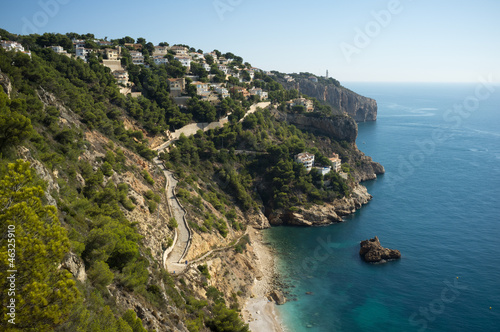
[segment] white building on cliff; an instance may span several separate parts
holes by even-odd
[[[312,154],[307,152],[303,152],[296,155],[294,159],[295,159],[295,161],[304,165],[307,171],[310,171],[312,168],[314,164],[314,160],[315,156]]]

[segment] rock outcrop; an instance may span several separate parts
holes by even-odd
[[[377,178],[377,175],[385,173],[385,169],[382,165],[378,163],[373,161],[371,157],[365,155],[361,151],[357,150],[361,153],[359,155],[354,157],[356,163],[356,167],[355,171],[353,175],[355,178],[356,182],[360,182],[369,180],[373,180]]]
[[[0,71],[0,85],[3,89],[4,91],[9,97],[10,99],[10,95],[12,90],[12,86],[10,78],[5,74]]]
[[[377,102],[373,99],[362,96],[350,90],[340,86],[336,86],[332,84],[327,84],[320,82],[314,82],[305,78],[298,78],[291,82],[281,82],[286,89],[297,89],[299,92],[324,102],[329,105],[335,110],[349,114],[354,120],[358,122],[375,121],[377,117]]]
[[[379,240],[376,235],[375,238],[367,240],[361,241],[360,246],[360,251],[359,253],[366,262],[373,262],[371,263],[379,262],[384,263],[388,260],[398,259],[401,258],[401,254],[399,250],[395,250],[382,247]]]
[[[276,304],[281,305],[285,304],[286,303],[286,299],[281,291],[277,290],[273,290],[269,295],[269,296]]]
[[[337,140],[344,140],[351,143],[355,142],[358,132],[357,123],[351,118],[344,115],[335,116],[330,118],[306,116],[301,114],[283,113],[275,109],[271,112],[278,121],[285,121],[296,126],[297,128],[314,131]]]
[[[307,209],[302,207],[294,211],[283,212],[275,211],[270,213],[268,218],[271,225],[315,226],[323,226],[344,221],[341,217],[353,213],[362,206],[368,203],[372,199],[372,195],[368,194],[366,187],[357,184],[351,195],[340,199],[336,199],[333,203],[325,203],[322,205],[313,205]]]
[[[66,254],[61,264],[61,267],[69,271],[74,277],[76,279],[83,283],[87,278],[87,277],[84,264],[82,260],[76,255],[70,252]]]
[[[31,168],[35,170],[36,174],[40,177],[40,179],[47,183],[47,190],[45,190],[45,199],[47,200],[47,204],[55,206],[57,209],[57,201],[53,198],[52,193],[59,192],[60,188],[56,180],[57,178],[57,172],[51,172],[39,161],[33,158],[29,149],[23,146],[21,146],[17,149],[20,156],[25,160],[31,162]]]

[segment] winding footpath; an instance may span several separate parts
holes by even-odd
[[[179,202],[175,194],[175,188],[178,182],[173,173],[165,168],[163,163],[157,156],[152,160],[164,173],[166,180],[165,193],[167,196],[167,202],[170,208],[171,214],[176,220],[178,224],[173,245],[166,250],[163,255],[163,263],[166,270],[171,273],[180,274],[193,262],[189,262],[184,259],[188,253],[192,238],[192,232],[188,224],[186,217],[186,211]],[[227,117],[216,122],[208,123],[195,123],[187,125],[175,131],[169,140],[155,149],[159,153],[163,152],[168,146],[178,139],[183,134],[187,136],[194,135],[199,129],[204,131],[221,127],[229,121]],[[251,106],[249,111],[244,116],[254,113],[259,108],[265,108],[269,106],[271,102],[261,102]],[[222,248],[210,251],[195,261],[195,262],[209,255],[214,251],[222,250],[228,248]]]

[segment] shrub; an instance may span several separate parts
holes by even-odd
[[[172,217],[169,221],[168,223],[168,227],[173,230],[178,227],[178,224],[175,218]]]
[[[89,278],[95,286],[105,287],[109,285],[113,281],[114,277],[113,272],[109,268],[108,263],[101,261],[96,261],[88,271],[88,276]]]
[[[143,176],[147,183],[151,185],[154,185],[154,181],[153,179],[147,170],[144,170],[142,173]]]
[[[102,173],[106,176],[110,176],[113,175],[113,168],[111,164],[108,162],[106,161],[102,164],[101,169]]]
[[[148,191],[144,193],[144,196],[148,199],[152,199],[154,196],[154,194],[152,190],[148,190]]]
[[[154,213],[157,207],[157,203],[153,201],[149,201],[148,204],[148,208],[150,212],[150,213]]]
[[[243,253],[244,250],[246,250],[246,246],[250,243],[250,240],[248,235],[244,235],[238,242],[234,247],[236,252],[239,253]]]
[[[125,200],[121,201],[121,203],[123,206],[123,207],[129,211],[133,211],[135,209],[135,205],[133,203],[130,199],[126,198]]]
[[[208,279],[211,279],[210,273],[209,273],[207,264],[203,264],[205,265],[198,265],[197,267],[198,269],[202,274],[203,275]]]
[[[249,330],[248,325],[244,324],[239,317],[238,313],[235,310],[229,309],[222,303],[220,303],[215,305],[213,310],[214,314],[214,318],[206,323],[210,327],[211,331],[218,332],[228,331],[235,332],[248,332]]]

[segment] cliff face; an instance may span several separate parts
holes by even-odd
[[[281,82],[286,89],[297,89],[302,93],[315,98],[326,103],[335,109],[348,114],[357,122],[375,121],[377,116],[377,104],[375,100],[360,95],[345,88],[335,86],[331,84],[326,84],[318,82],[313,82],[307,79],[298,78],[293,82]]]
[[[343,221],[342,217],[353,213],[371,200],[372,196],[367,191],[366,187],[357,184],[349,197],[345,197],[338,199],[331,203],[325,203],[322,205],[315,204],[308,208],[299,207],[298,211],[293,212],[275,211],[269,215],[269,220],[272,225],[316,226],[322,226],[341,222]]]
[[[284,113],[273,109],[272,114],[279,121],[285,121],[296,126],[300,129],[304,129],[316,131],[322,134],[337,140],[344,140],[351,143],[354,143],[356,139],[358,131],[357,125],[352,118],[345,116],[339,116],[328,118],[310,117],[298,114]]]
[[[6,74],[2,73],[0,69],[0,85],[3,89],[4,91],[9,97],[10,99],[10,94],[12,90],[12,86],[11,82],[9,78]]]

